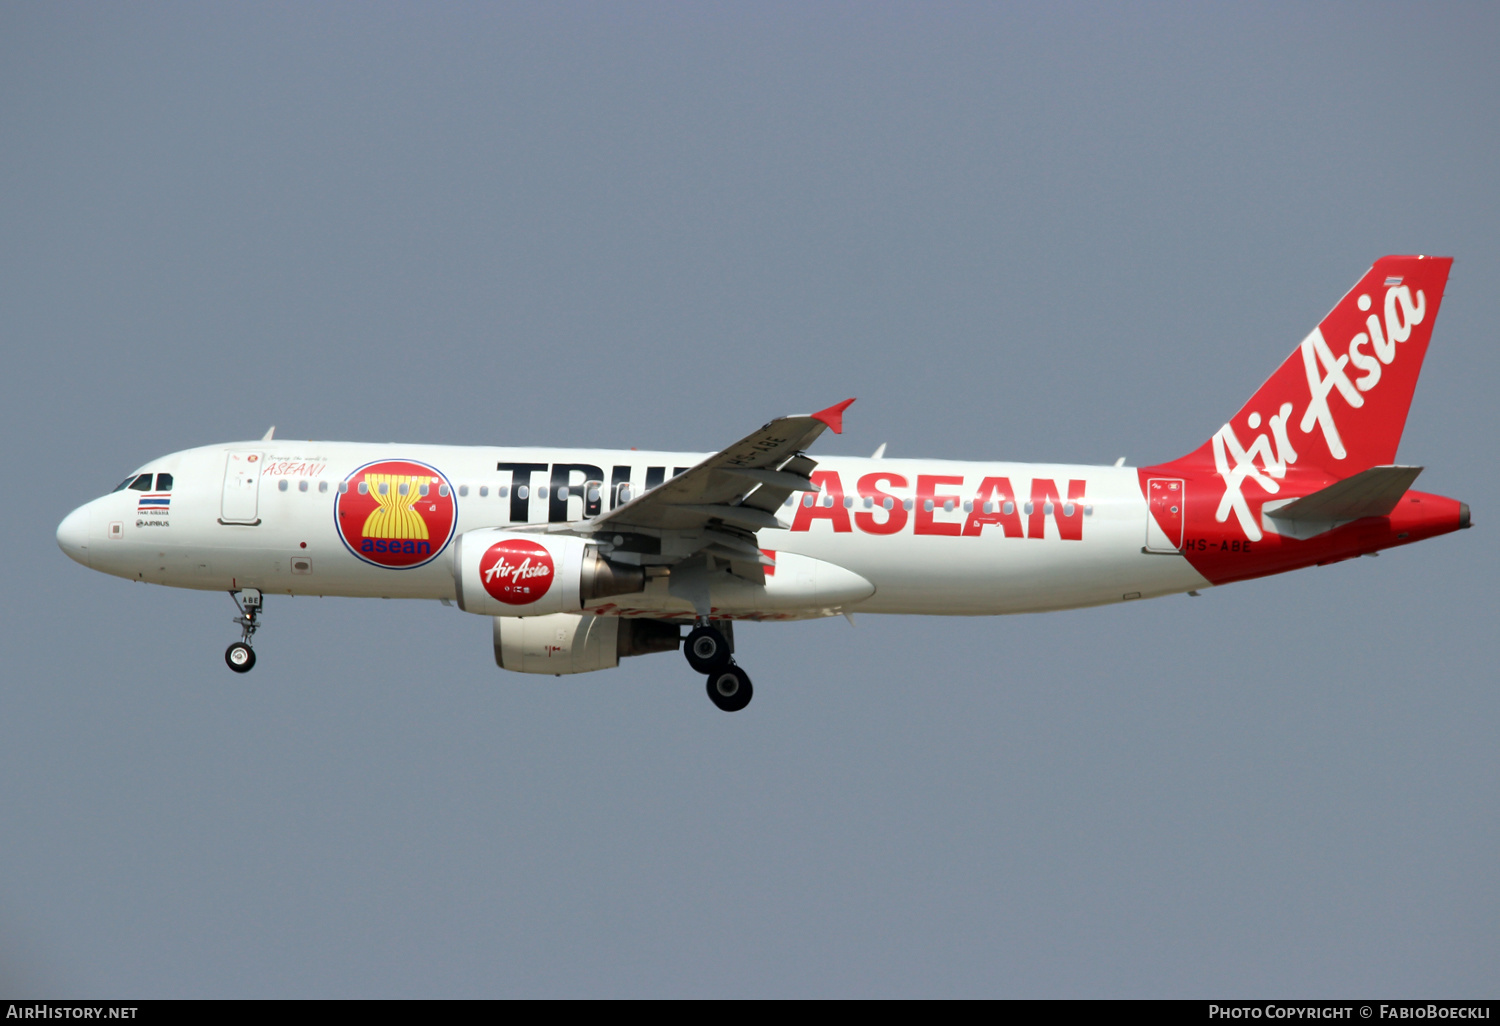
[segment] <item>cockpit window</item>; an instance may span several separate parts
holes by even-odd
[[[112,490],[111,494],[126,489],[129,484],[134,480],[134,474],[126,478],[122,481]]]
[[[158,473],[156,476],[156,490],[160,492],[168,492],[172,490],[173,486],[173,475],[169,473]]]
[[[150,473],[138,475],[129,486],[132,490],[145,491],[151,490],[153,477]]]

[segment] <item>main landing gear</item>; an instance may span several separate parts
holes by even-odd
[[[232,621],[243,629],[241,641],[231,644],[226,650],[224,658],[230,669],[238,673],[247,673],[255,666],[256,658],[252,646],[253,635],[259,627],[258,616],[262,607],[262,593],[257,589],[244,589],[229,592],[241,615]]]
[[[704,620],[700,620],[687,637],[684,648],[687,661],[695,671],[707,675],[706,693],[716,707],[727,712],[739,711],[749,704],[753,696],[753,688],[748,674],[734,663],[730,641],[721,631]]]

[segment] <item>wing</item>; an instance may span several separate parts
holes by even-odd
[[[816,490],[808,476],[817,463],[802,452],[829,427],[841,434],[843,411],[855,400],[849,399],[816,413],[778,418],[679,475],[596,518],[554,527],[581,534],[643,534],[662,539],[661,554],[673,561],[702,552],[730,562],[732,572],[759,582],[764,580],[763,567],[774,564],[758,550],[756,531],[783,527],[774,513],[793,492]]]

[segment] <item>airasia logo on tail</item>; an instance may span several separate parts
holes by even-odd
[[[481,581],[487,593],[498,601],[512,605],[529,605],[541,599],[549,591],[555,576],[555,567],[550,553],[538,543],[524,540],[508,540],[491,545],[480,559],[479,568]]]
[[[1364,408],[1367,394],[1379,386],[1384,370],[1396,362],[1399,347],[1428,316],[1427,295],[1419,288],[1414,295],[1398,276],[1387,279],[1381,318],[1368,291],[1359,294],[1355,305],[1364,319],[1338,354],[1322,330],[1336,320],[1337,311],[1303,340],[1298,351],[1308,396],[1299,418],[1294,402],[1283,402],[1263,419],[1260,411],[1250,411],[1244,423],[1254,433],[1248,445],[1242,444],[1231,423],[1226,423],[1211,439],[1215,470],[1225,482],[1225,491],[1214,514],[1216,522],[1225,523],[1232,512],[1248,540],[1259,541],[1264,536],[1242,488],[1251,480],[1267,495],[1277,495],[1288,468],[1300,458],[1290,429],[1293,424],[1302,435],[1320,436],[1335,465],[1349,455],[1330,399],[1337,393],[1340,411]],[[1360,373],[1353,378],[1349,373],[1350,365]]]

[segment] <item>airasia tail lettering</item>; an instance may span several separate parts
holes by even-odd
[[[905,474],[880,471],[859,476],[853,494],[847,493],[838,471],[817,471],[810,478],[820,491],[804,495],[798,504],[791,528],[792,532],[809,532],[817,522],[827,521],[835,533],[858,531],[876,536],[900,534],[979,538],[988,526],[1007,538],[1045,539],[1048,535],[1048,521],[1054,525],[1050,536],[1067,541],[1082,541],[1084,520],[1093,514],[1093,506],[1085,504],[1087,480],[1068,480],[1065,497],[1053,479],[1031,479],[1028,499],[1020,500],[1008,477],[985,476],[972,493],[966,489],[964,475],[915,475],[915,489]]]
[[[1180,551],[1197,570],[1216,583],[1336,560],[1467,526],[1467,509],[1458,502],[1416,492],[1402,493],[1417,467],[1399,488],[1382,491],[1379,481],[1394,481],[1404,469],[1392,466],[1452,263],[1448,258],[1391,255],[1376,262],[1238,412],[1195,451],[1175,461],[1140,470],[1143,490],[1152,479],[1178,479],[1186,483],[1185,522],[1173,526],[1187,538]],[[1336,487],[1351,477],[1376,474],[1363,485]],[[1151,514],[1164,533],[1171,533],[1154,505]]]
[[[1426,293],[1418,288],[1414,299],[1410,287],[1398,283],[1386,287],[1383,306],[1384,320],[1372,311],[1348,341],[1343,355],[1335,356],[1320,325],[1305,338],[1298,349],[1307,389],[1307,400],[1297,428],[1304,434],[1319,432],[1331,462],[1345,461],[1349,455],[1329,401],[1335,391],[1350,411],[1365,407],[1365,394],[1379,386],[1383,369],[1396,361],[1398,345],[1411,339],[1414,328],[1425,321],[1428,307]],[[1231,421],[1212,436],[1215,469],[1226,485],[1214,517],[1223,524],[1232,512],[1248,540],[1259,541],[1263,533],[1242,489],[1250,481],[1268,495],[1277,495],[1288,468],[1299,460],[1287,427],[1295,411],[1295,403],[1287,401],[1265,420],[1270,431],[1256,434],[1248,447],[1241,444]],[[1360,290],[1355,305],[1361,313],[1372,310],[1371,294]],[[1253,431],[1261,426],[1261,412],[1252,408],[1245,416],[1246,426]],[[1351,364],[1364,374],[1352,381],[1345,369]],[[1332,313],[1324,324],[1339,325]]]

